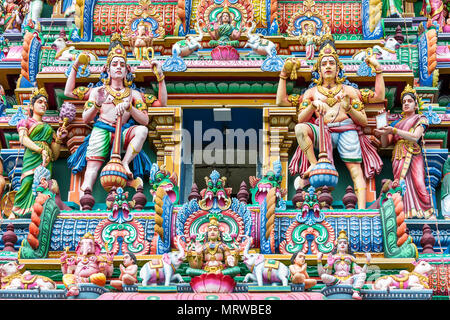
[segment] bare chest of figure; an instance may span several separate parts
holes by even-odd
[[[316,92],[316,99],[317,99],[326,103],[327,107],[325,108],[324,121],[325,124],[330,123],[336,122],[340,122],[348,118],[348,116],[344,109],[344,104],[348,103],[345,99],[341,102],[337,102],[333,105],[330,105],[329,101],[326,101],[331,97],[328,97],[321,93],[317,91]],[[345,89],[342,89],[342,90],[336,93],[333,97],[333,98],[337,100],[337,96]],[[316,111],[317,117],[318,115]]]
[[[117,120],[116,106],[113,102],[114,98],[110,95],[109,94],[106,100],[102,105],[100,110],[100,114],[99,119],[113,126],[116,124]],[[125,111],[123,115],[122,116],[122,123],[126,123],[130,117],[130,113],[126,111]]]

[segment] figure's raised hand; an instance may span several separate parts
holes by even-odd
[[[101,106],[105,102],[107,98],[107,94],[104,87],[100,87],[97,93],[97,95],[95,101],[98,106]]]
[[[320,251],[317,255],[317,261],[322,261],[323,255],[322,251],[321,253]]]
[[[376,70],[381,70],[381,66],[379,61],[378,60],[375,55],[371,54],[373,55],[366,55],[365,60],[366,64],[373,67]]]
[[[368,252],[366,252],[366,258],[367,264],[370,264],[371,260],[371,254]]]

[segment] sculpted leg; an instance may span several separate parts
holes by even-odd
[[[363,173],[362,168],[360,163],[353,163],[347,162],[345,163],[349,171],[354,184],[354,188],[358,201],[358,209],[365,209],[366,207],[366,182]]]
[[[301,149],[305,154],[310,164],[310,166],[307,171],[303,174],[303,178],[307,178],[309,172],[314,166],[318,162],[314,152],[314,145],[313,147],[314,136],[313,132],[310,126],[304,123],[300,123],[295,126],[295,132],[297,139],[298,144]]]
[[[81,197],[83,196],[86,189],[90,189],[92,191],[93,187],[99,171],[102,165],[101,161],[88,160],[87,162],[83,183],[80,189],[81,193]]]
[[[122,163],[126,171],[129,178],[133,178],[133,174],[129,168],[129,164],[141,150],[144,143],[147,138],[148,130],[145,126],[137,126],[134,130],[134,135],[129,143],[124,157],[123,158]]]

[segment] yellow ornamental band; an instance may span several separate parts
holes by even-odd
[[[301,96],[297,94],[292,94],[288,96],[288,100],[292,105],[292,106],[297,108],[298,106],[299,108],[300,100]]]
[[[84,111],[91,109],[93,107],[98,108],[96,109],[100,109],[100,107],[96,105],[97,104],[93,101],[89,100],[85,102]]]
[[[83,99],[86,93],[89,89],[87,87],[81,86],[76,88],[71,92],[75,95],[81,100]]]
[[[144,101],[140,100],[136,100],[135,105],[136,108],[140,111],[145,111],[147,108],[146,102],[145,104]]]
[[[153,103],[157,100],[155,96],[151,94],[145,94],[145,102],[148,107],[151,107]]]
[[[356,111],[360,111],[364,109],[364,104],[358,99],[354,99],[353,101],[352,99],[351,105],[351,109],[355,110]]]
[[[364,103],[365,104],[369,103],[369,98],[372,98],[374,95],[374,91],[373,91],[369,89],[363,89],[359,92],[361,93],[362,100]]]

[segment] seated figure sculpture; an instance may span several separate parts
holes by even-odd
[[[212,28],[209,30],[212,40],[210,40],[209,44],[211,47],[224,46],[228,46],[239,47],[239,38],[242,32],[232,24],[232,17],[228,7],[226,5],[221,12],[217,16],[217,20],[213,24]]]
[[[187,255],[190,267],[187,269],[186,273],[190,276],[197,276],[206,273],[220,273],[232,276],[239,273],[240,269],[237,265],[237,260],[226,243],[222,242],[222,234],[219,228],[219,222],[215,216],[211,216],[207,231],[206,239],[204,245],[197,241],[193,249],[188,251]]]
[[[345,231],[340,230],[336,245],[332,253],[328,255],[326,267],[323,267],[322,260],[323,255],[321,252],[317,255],[318,273],[324,283],[328,286],[342,284],[347,284],[352,285],[353,291],[352,298],[359,300],[363,299],[361,298],[360,291],[363,286],[366,279],[367,266],[370,265],[371,257],[370,253],[366,253],[366,264],[361,268],[355,263],[356,257],[350,253],[348,238]]]
[[[74,174],[82,171],[86,167],[83,183],[81,187],[81,197],[87,189],[92,190],[99,171],[103,163],[109,155],[112,141],[111,135],[115,130],[118,116],[122,117],[122,144],[125,150],[125,154],[121,161],[130,182],[133,177],[142,176],[142,172],[149,171],[151,166],[150,158],[141,150],[147,136],[148,131],[147,126],[148,122],[147,107],[144,96],[138,91],[129,87],[132,80],[132,73],[127,61],[126,51],[120,40],[120,35],[118,38],[115,33],[111,38],[111,42],[104,71],[107,77],[102,79],[104,84],[93,88],[79,87],[75,89],[75,82],[79,63],[77,58],[70,73],[65,89],[65,96],[86,101],[82,117],[85,124],[94,121],[92,132],[72,156],[67,160]],[[150,68],[156,67],[158,71],[159,87],[159,106],[166,106],[167,93],[161,68],[159,63],[152,60],[150,64]],[[133,160],[133,173],[129,166]]]
[[[380,64],[373,55],[366,58],[366,62],[376,69],[375,92],[368,90],[359,90],[347,84],[344,84],[343,65],[331,41],[324,41],[316,63],[313,68],[319,78],[314,80],[316,85],[306,90],[303,96],[286,94],[286,81],[290,73],[296,72],[297,61],[287,60],[280,74],[280,79],[277,94],[277,106],[293,106],[298,108],[298,123],[295,128],[298,146],[289,166],[292,175],[299,173],[303,179],[308,179],[311,171],[317,163],[317,159],[313,149],[319,146],[319,117],[322,116],[325,126],[325,147],[329,160],[333,163],[333,147],[337,149],[351,176],[358,201],[358,209],[366,209],[366,182],[365,177],[373,177],[375,173],[379,173],[383,164],[376,149],[362,132],[362,127],[366,127],[368,122],[364,107],[365,103],[385,101],[385,87]]]

